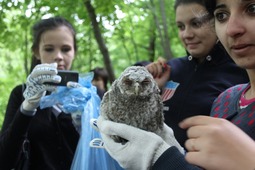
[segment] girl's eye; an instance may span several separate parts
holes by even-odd
[[[66,47],[61,49],[63,50],[61,51],[66,52],[68,52],[72,49],[68,47]]]
[[[193,18],[195,19],[191,20],[191,26],[194,28],[200,28],[203,24],[204,23],[202,19],[203,18]]]
[[[202,22],[198,21],[193,21],[192,24],[193,27],[196,28],[200,28],[202,26]]]
[[[185,28],[185,26],[180,24],[178,24],[177,27],[179,30],[184,30]]]
[[[213,15],[215,15],[216,20],[220,22],[224,22],[227,18],[227,14],[226,14],[222,12],[217,12]]]
[[[252,4],[248,6],[247,11],[249,14],[255,15],[255,4]]]
[[[55,49],[51,48],[45,48],[44,50],[47,52],[51,52]]]

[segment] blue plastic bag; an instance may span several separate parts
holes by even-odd
[[[50,107],[54,105],[57,105],[66,113],[72,114],[72,118],[74,119],[74,124],[79,132],[80,133],[80,137],[72,163],[71,170],[122,170],[118,163],[107,153],[105,149],[95,148],[91,148],[89,145],[90,141],[95,138],[101,138],[100,133],[93,129],[90,125],[90,119],[94,118],[98,118],[99,114],[100,104],[100,99],[96,91],[96,87],[92,85],[93,73],[88,73],[79,78],[79,83],[83,87],[70,88],[59,86],[56,92],[54,92],[50,95],[43,97],[40,102],[40,108]],[[77,117],[81,119],[81,124],[79,124],[80,120],[76,121]]]

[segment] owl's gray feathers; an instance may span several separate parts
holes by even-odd
[[[109,91],[106,92],[102,100],[100,107],[100,113],[105,119],[120,123],[124,123],[144,130],[153,132],[158,134],[162,131],[164,121],[163,110],[163,103],[160,95],[160,91],[155,81],[152,76],[145,67],[139,66],[130,66],[123,71],[119,78],[114,81]],[[115,138],[116,142],[121,142],[121,139]]]

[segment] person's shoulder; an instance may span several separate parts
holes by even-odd
[[[249,83],[245,83],[241,84],[238,84],[227,89],[226,91],[231,91],[229,92],[236,91],[240,91],[244,89],[248,86],[249,86]]]
[[[26,85],[24,84],[20,84],[16,85],[12,90],[11,93],[12,97],[13,95],[17,97],[17,96],[21,96],[24,94],[22,94],[24,91],[26,87]]]
[[[181,57],[173,58],[168,61],[168,63],[169,65],[176,64],[186,63],[188,60],[187,56],[183,56]]]
[[[213,117],[226,117],[232,114],[233,110],[236,110],[237,108],[237,104],[239,103],[240,97],[243,91],[244,90],[250,85],[248,84],[240,84],[229,88],[222,92],[214,101],[212,106],[210,115]]]
[[[97,95],[101,98],[99,99],[102,99],[105,93],[106,92],[101,89],[97,87],[96,86],[97,91]]]
[[[25,84],[19,84],[15,86],[12,91],[24,91],[26,86]]]
[[[221,98],[225,96],[225,97],[230,98],[236,96],[237,93],[242,93],[243,90],[248,87],[249,84],[247,83],[243,83],[245,84],[240,84],[230,87],[221,93],[218,98]]]

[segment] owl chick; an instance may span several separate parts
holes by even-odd
[[[158,134],[162,131],[163,127],[164,120],[163,111],[163,103],[160,95],[160,91],[157,84],[151,75],[145,67],[139,66],[130,66],[123,71],[119,78],[114,81],[112,85],[110,90],[106,92],[102,100],[100,107],[100,113],[105,119],[120,123],[124,123],[138,128]],[[111,137],[117,142],[122,143],[127,141],[117,136]]]

